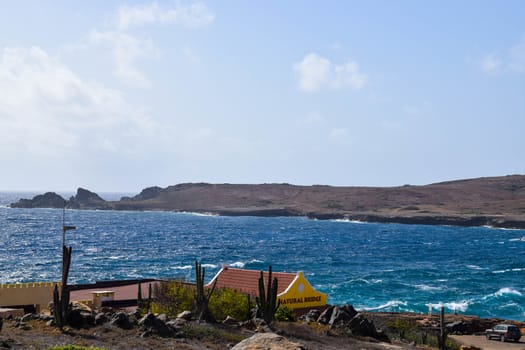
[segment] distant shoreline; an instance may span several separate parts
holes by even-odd
[[[67,199],[51,191],[28,199],[22,199],[9,205],[14,208],[59,208],[113,210],[190,212],[222,216],[299,217],[322,220],[345,220],[365,222],[475,227],[486,226],[511,229],[525,229],[525,175],[508,176],[452,181],[422,186],[376,187],[338,187],[322,185],[302,186],[287,184],[225,184],[187,183],[161,188],[157,186],[146,188],[134,196],[125,196],[117,200],[108,201],[91,191],[79,188],[74,196]]]

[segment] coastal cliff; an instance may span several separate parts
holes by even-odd
[[[95,193],[79,188],[76,195],[66,201],[69,207],[81,209],[134,210],[158,210],[195,212],[237,216],[247,215],[254,216],[306,216],[313,219],[340,219],[373,222],[469,226],[489,226],[509,228],[525,228],[525,175],[512,175],[510,176],[483,178],[445,182],[421,186],[406,185],[395,187],[340,187],[320,185],[302,186],[287,184],[224,184],[190,183],[171,186],[165,188],[149,187],[132,197],[123,197],[117,201],[106,201]],[[61,208],[66,200],[53,193],[48,193],[29,199],[22,199],[10,206],[27,208],[38,207]]]

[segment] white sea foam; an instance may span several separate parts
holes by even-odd
[[[205,217],[218,217],[219,215],[214,213],[204,212],[188,212],[184,211],[179,213],[184,214],[185,214],[189,215]]]
[[[513,295],[522,296],[522,293],[512,288],[506,287],[498,290],[494,295],[500,297],[498,296],[509,295],[507,294]]]
[[[391,300],[384,304],[380,305],[376,307],[364,307],[363,309],[365,310],[372,311],[384,309],[393,308],[403,306],[407,306],[407,302],[402,301],[398,300]]]
[[[424,291],[435,291],[442,290],[442,287],[439,287],[422,284],[418,284],[413,286],[417,288],[418,289]]]
[[[330,221],[337,222],[351,223],[358,224],[366,224],[366,222],[361,221],[357,220],[343,219],[335,219]]]
[[[171,267],[171,269],[176,270],[187,270],[192,269],[192,265],[186,265],[182,266],[175,266]]]
[[[464,301],[460,302],[453,302],[445,303],[444,306],[449,309],[452,310],[462,312],[466,312],[466,311],[468,308],[469,303],[467,301]]]
[[[201,266],[204,268],[210,268],[214,269],[218,267],[218,265],[214,264],[202,264]]]
[[[483,268],[477,265],[466,265],[467,268],[474,270],[483,270]]]
[[[249,263],[261,263],[264,261],[257,259],[251,259],[251,260],[247,262]]]
[[[235,262],[231,264],[228,265],[232,267],[242,268],[246,265],[244,264],[246,263],[238,261],[236,262]]]
[[[467,310],[470,303],[469,301],[461,301],[459,302],[451,302],[443,303],[441,302],[432,304],[432,308],[436,310],[440,310],[442,306],[450,310],[461,312],[465,312]]]

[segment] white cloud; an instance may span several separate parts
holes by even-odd
[[[487,73],[494,73],[500,70],[502,66],[502,63],[500,59],[497,55],[492,53],[493,54],[488,54],[484,56],[481,60],[480,65],[482,70]]]
[[[299,89],[306,92],[317,92],[323,89],[332,89],[337,90],[347,88],[358,90],[364,87],[367,81],[367,76],[359,71],[358,64],[351,60],[339,65],[334,65],[330,60],[315,53],[310,53],[304,57],[302,61],[294,64],[293,67],[298,76],[299,81]]]
[[[150,122],[127,104],[121,92],[84,81],[64,64],[52,58],[40,47],[30,48],[6,48],[1,52],[0,63],[0,154],[7,156],[17,155],[57,157],[67,154],[73,154],[80,149],[96,151],[111,151],[126,153],[130,151],[129,144],[121,144],[126,137],[146,131],[151,127]],[[120,137],[114,137],[118,133]]]
[[[525,73],[525,37],[523,37],[520,42],[503,53],[497,54],[493,52],[486,54],[480,59],[475,59],[467,58],[467,64],[473,64],[478,66],[484,73],[491,74],[504,72],[505,73],[513,72],[518,73]]]
[[[136,66],[137,62],[143,59],[150,58],[155,58],[159,56],[159,51],[149,39],[141,39],[120,31],[110,31],[102,32],[94,30],[88,36],[88,42],[93,45],[99,45],[105,47],[111,51],[114,64],[114,74],[126,83],[132,86],[137,87],[147,88],[151,86],[151,82],[147,78]]]
[[[190,27],[200,27],[208,25],[214,21],[215,16],[204,3],[197,2],[185,5],[180,3],[173,6],[162,7],[155,2],[149,4],[133,6],[123,6],[119,8],[117,16],[117,27],[120,29],[127,29],[134,26],[140,26],[145,24],[156,23],[164,24],[169,23],[179,24]]]

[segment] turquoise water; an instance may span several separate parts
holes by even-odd
[[[224,264],[252,269],[266,269],[270,263],[276,271],[303,271],[314,287],[329,294],[329,303],[349,303],[360,309],[383,311],[404,311],[427,312],[429,302],[437,309],[444,304],[448,312],[520,320],[525,318],[525,231],[393,224],[366,224],[337,221],[316,221],[300,218],[221,217],[165,212],[127,212],[66,210],[67,224],[76,225],[78,229],[67,233],[67,244],[74,248],[69,281],[83,283],[99,280],[156,277],[193,279],[192,267],[195,259],[200,259],[206,268],[208,281]],[[0,282],[51,281],[60,279],[61,210],[41,209],[15,209],[0,207]]]

